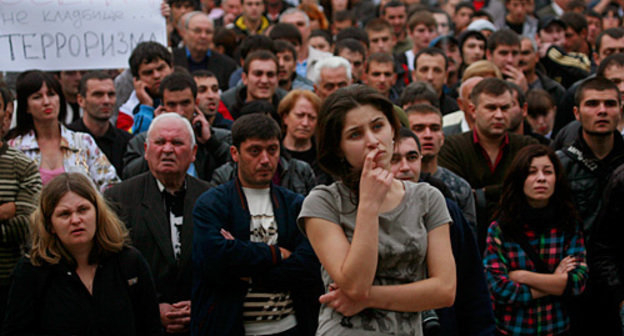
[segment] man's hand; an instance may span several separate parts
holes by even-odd
[[[153,107],[154,103],[153,100],[147,91],[148,87],[146,83],[138,79],[134,78],[133,80],[133,84],[137,97],[139,100],[140,104]]]
[[[191,311],[191,303],[187,300],[172,304],[164,303],[159,304],[161,322],[168,333],[180,333],[189,331]]]
[[[14,202],[8,202],[1,205],[0,206],[0,221],[8,220],[9,219],[15,216],[16,212],[16,207]]]
[[[508,77],[508,80],[514,83],[520,87],[525,94],[528,90],[528,83],[526,78],[523,72],[519,69],[510,65],[507,65],[501,70],[504,76]]]
[[[193,126],[194,131],[197,123],[201,123],[201,134],[195,134],[196,138],[199,143],[204,144],[211,139],[211,135],[210,124],[205,117],[202,111],[196,106],[196,111],[191,123]]]
[[[538,53],[540,58],[542,58],[546,57],[548,50],[553,44],[552,42],[545,42],[543,43],[538,43]]]
[[[171,14],[171,8],[167,1],[163,0],[161,3],[160,8],[160,12],[163,17],[168,21],[169,21]]]
[[[233,235],[228,231],[224,229],[221,229],[220,232],[223,237],[227,240],[233,240],[235,239]]]
[[[166,109],[165,109],[164,105],[160,104],[154,111],[154,117],[158,117],[160,114],[167,113]]]
[[[283,260],[289,258],[292,253],[288,250],[282,247],[279,247],[282,259]]]
[[[345,316],[352,316],[358,313],[366,308],[365,302],[362,302],[353,300],[346,295],[341,290],[337,285],[332,283],[329,288],[330,292],[319,297],[320,303],[324,304],[330,307]]]

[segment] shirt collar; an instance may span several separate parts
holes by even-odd
[[[481,145],[480,144],[480,140],[476,130],[477,129],[473,129],[473,143]],[[506,131],[503,141],[501,143],[500,148],[502,148],[506,145],[509,144],[509,135]]]
[[[191,54],[189,49],[185,45],[186,56],[188,60],[194,63],[197,63],[191,58]],[[208,49],[205,57],[202,61],[206,60],[207,58],[211,57],[211,51],[212,50]]]
[[[76,132],[74,132],[68,129],[62,124],[60,124],[61,134],[61,140],[60,145],[61,149],[69,150],[74,152],[78,152],[81,148],[78,148],[73,140]],[[23,150],[34,150],[39,148],[34,129],[24,135],[20,148]]]
[[[158,179],[154,177],[156,181],[158,189],[162,193],[166,192],[165,187]],[[176,193],[176,194],[180,192],[185,191],[187,186],[186,178],[185,177],[182,188],[177,192]]]
[[[559,17],[564,14],[564,10],[553,1],[552,3],[552,7],[554,11],[555,12],[557,17]]]

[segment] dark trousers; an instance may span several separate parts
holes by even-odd
[[[2,328],[5,316],[7,304],[9,289],[10,289],[10,285],[1,285],[0,288],[0,331]]]

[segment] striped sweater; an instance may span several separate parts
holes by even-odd
[[[15,216],[6,220],[0,220],[0,286],[5,286],[9,284],[9,277],[22,254],[23,248],[29,237],[29,216],[35,209],[38,196],[41,189],[41,181],[37,165],[19,150],[2,143],[0,147],[0,205],[14,201],[16,209]]]

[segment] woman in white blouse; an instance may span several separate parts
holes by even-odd
[[[59,82],[50,74],[37,70],[30,70],[22,73],[18,76],[16,85],[17,97],[17,126],[8,133],[9,145],[18,148],[38,164],[42,180],[44,185],[53,178],[65,172],[80,172],[90,177],[102,191],[110,185],[120,181],[117,176],[114,168],[89,134],[80,132],[74,132],[66,128],[61,122],[66,112],[66,103]]]

